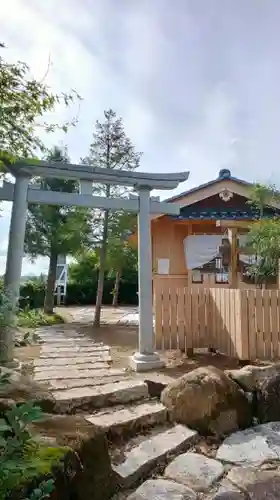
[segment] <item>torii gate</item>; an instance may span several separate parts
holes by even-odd
[[[152,174],[119,170],[113,170],[83,165],[50,162],[46,161],[18,161],[11,165],[7,165],[7,169],[15,178],[15,184],[4,182],[0,192],[0,199],[13,202],[9,234],[9,238],[4,286],[11,299],[11,311],[14,315],[19,293],[20,280],[24,250],[24,238],[28,203],[75,206],[114,210],[123,210],[134,211],[138,213],[138,260],[139,282],[139,336],[138,351],[131,359],[131,365],[137,371],[143,371],[159,368],[164,364],[154,349],[152,294],[152,259],[150,222],[151,214],[166,214],[175,215],[179,214],[179,205],[156,201],[150,198],[150,193],[153,189],[168,190],[176,188],[178,184],[188,179],[189,172],[166,174]],[[65,193],[42,190],[29,183],[32,177],[59,178],[80,181],[80,193]],[[129,199],[97,197],[92,195],[92,183],[132,186],[138,193],[138,197]],[[10,331],[4,329],[0,345],[0,358],[2,362],[13,363],[13,339]]]

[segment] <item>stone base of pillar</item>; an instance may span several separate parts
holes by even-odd
[[[130,359],[130,365],[133,370],[137,372],[144,372],[152,370],[156,370],[165,367],[165,363],[164,361],[160,359],[160,357],[158,353],[146,354],[142,354],[138,352],[137,351]]]

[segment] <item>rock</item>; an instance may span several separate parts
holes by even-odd
[[[22,375],[20,372],[6,368],[1,367],[0,370],[2,374],[9,374],[9,383],[0,386],[0,398],[11,399],[18,403],[26,401],[34,401],[44,412],[51,413],[53,412],[56,403],[54,398],[49,390],[46,386],[39,384],[26,375]]]
[[[280,363],[262,366],[245,365],[242,369],[232,370],[226,370],[225,373],[230,377],[237,383],[238,383],[243,390],[247,392],[253,392],[259,389],[264,380],[280,372]]]
[[[48,417],[41,421],[37,422],[32,425],[32,429],[40,435],[49,439],[54,439],[58,445],[70,447],[76,454],[77,458],[81,464],[81,469],[79,473],[75,475],[71,483],[71,498],[75,498],[78,500],[107,500],[116,492],[116,486],[115,477],[111,466],[106,436],[102,431],[92,424],[88,423],[82,416],[70,416],[60,415]]]
[[[198,492],[205,492],[224,474],[224,466],[218,461],[196,453],[186,453],[179,456],[172,461],[167,467],[164,474],[166,478],[170,479],[186,486]]]
[[[164,464],[169,456],[175,456],[186,451],[195,444],[198,438],[198,433],[182,425],[178,425],[174,427],[149,437],[143,441],[137,446],[133,447],[124,454],[124,461],[113,467],[117,477],[118,483],[121,487],[128,488],[136,484],[139,480],[147,477],[155,466],[160,464]]]
[[[233,464],[246,466],[259,465],[266,461],[276,460],[280,460],[280,422],[261,425],[237,432],[226,438],[218,450],[216,456],[217,459]]]
[[[234,485],[226,478],[225,477],[222,481],[218,490],[211,498],[211,500],[245,500],[245,496],[241,492],[239,488],[238,488]]]
[[[211,434],[221,435],[226,434],[240,428],[245,428],[251,425],[252,416],[251,413],[251,407],[244,393],[237,384],[220,370],[211,366],[198,368],[177,379],[170,383],[162,393],[161,398],[162,403],[168,408],[171,418],[176,421],[189,426],[197,430],[203,434]]]
[[[274,421],[280,421],[280,373],[278,373],[265,380],[261,385],[259,390],[257,394],[257,408],[256,410],[258,419],[263,423]]]
[[[236,467],[231,470],[227,477],[229,481],[238,486],[245,494],[245,498],[249,498],[253,500],[280,500],[280,472],[279,468],[268,466],[260,469],[251,467],[251,468]]]
[[[196,500],[197,496],[195,492],[183,485],[168,480],[162,479],[157,479],[155,480],[149,480],[144,483],[133,493],[129,496],[127,500],[149,500],[153,499],[157,500]]]

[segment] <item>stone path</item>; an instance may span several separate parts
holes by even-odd
[[[182,425],[171,424],[168,420],[168,411],[153,395],[153,385],[152,376],[148,374],[147,382],[123,370],[118,370],[111,367],[110,348],[76,333],[75,329],[69,326],[42,328],[37,332],[43,341],[40,358],[34,362],[34,379],[47,383],[56,401],[56,411],[71,413],[82,412],[87,421],[102,428],[112,442],[121,437],[120,445],[115,449],[111,449],[112,464],[121,491],[113,500],[147,500],[153,498],[164,500],[280,500],[280,422],[261,425],[237,432],[226,438],[217,451],[214,458],[196,452],[196,446],[200,438],[197,432]]]

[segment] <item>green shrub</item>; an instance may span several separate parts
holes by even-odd
[[[42,418],[42,413],[39,407],[35,406],[32,402],[26,402],[18,406],[14,405],[10,410],[0,414],[0,500],[7,500],[13,491],[24,489],[44,477],[47,478],[38,485],[34,486],[24,500],[41,500],[49,497],[54,487],[54,481],[52,477],[52,472],[54,467],[60,464],[62,459],[68,450],[64,447],[48,447],[37,442],[31,435],[28,429],[29,424]],[[9,384],[9,375],[0,373],[0,385],[4,385]]]
[[[52,325],[64,322],[63,318],[58,314],[54,314],[50,315],[43,312],[43,310],[37,309],[26,309],[19,311],[17,317],[17,325],[20,327],[32,328],[36,328],[40,326],[45,326]]]

